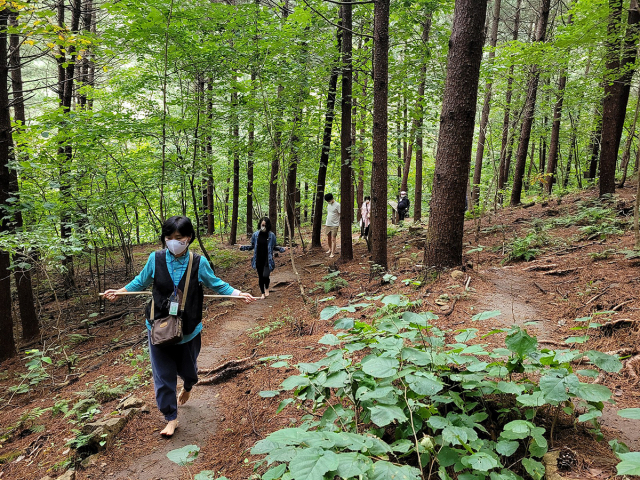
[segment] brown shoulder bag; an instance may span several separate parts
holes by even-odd
[[[183,328],[181,315],[183,311],[187,296],[192,268],[193,253],[189,251],[189,260],[186,275],[185,287],[180,304],[180,309],[177,315],[170,315],[154,320],[154,300],[152,300],[150,314],[151,332],[150,336],[152,344],[156,346],[166,346],[176,344],[183,340]]]

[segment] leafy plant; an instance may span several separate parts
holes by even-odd
[[[538,256],[541,252],[543,247],[550,243],[550,238],[545,231],[536,232],[532,231],[523,238],[515,238],[511,243],[506,246],[507,254],[503,262],[504,263],[523,260],[525,261],[529,261]]]
[[[53,360],[49,357],[44,355],[44,353],[37,349],[34,349],[25,351],[25,356],[27,371],[25,374],[20,374],[21,384],[9,387],[9,391],[19,394],[28,392],[32,386],[36,386],[46,379],[50,378],[49,374],[46,370],[45,365],[51,365]]]
[[[537,422],[539,412],[551,410],[557,417],[564,405],[571,415],[575,415],[574,405],[584,411],[574,420],[596,426],[605,401],[611,399],[611,391],[606,386],[582,382],[572,369],[571,360],[584,356],[580,351],[567,349],[553,350],[538,348],[536,339],[517,326],[492,332],[507,332],[505,347],[488,349],[486,344],[470,343],[477,338],[477,329],[463,329],[453,336],[454,343],[446,343],[447,334],[430,322],[439,318],[430,312],[420,313],[406,312],[390,314],[371,324],[355,321],[349,333],[326,334],[319,343],[336,348],[317,362],[297,364],[299,373],[284,380],[279,391],[293,394],[281,401],[277,412],[296,402],[304,403],[313,412],[319,411],[322,415],[306,415],[301,426],[278,430],[256,444],[251,453],[266,456],[257,466],[266,463],[268,469],[261,479],[320,479],[333,477],[371,479],[395,478],[422,479],[421,471],[438,472],[440,478],[449,478],[453,470],[458,478],[508,480],[525,474],[539,480],[544,474],[544,466],[538,459],[547,452],[549,432]],[[621,365],[616,357],[595,351],[585,352],[595,366],[609,372],[620,371]]]
[[[324,293],[328,293],[334,291],[338,291],[343,288],[348,286],[348,282],[344,279],[339,276],[341,272],[339,270],[334,272],[330,273],[322,278],[323,282],[316,282],[317,288],[312,290],[312,292],[321,288],[323,289]]]

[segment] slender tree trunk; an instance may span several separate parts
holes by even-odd
[[[340,229],[341,233],[341,261],[348,261],[353,259],[351,228],[353,221],[352,174],[352,139],[351,134],[352,100],[352,7],[349,3],[342,6],[342,19],[344,29],[342,35],[342,73],[341,136],[341,179],[340,183],[341,199]]]
[[[540,67],[537,65],[533,65],[530,72],[527,88],[527,96],[525,102],[525,107],[516,159],[516,165],[510,204],[513,206],[520,204],[524,173],[532,126],[537,94],[540,72]],[[539,43],[544,43],[546,36],[546,32],[550,8],[550,0],[542,0],[541,10],[536,29],[536,36],[535,41]]]
[[[247,154],[248,158],[247,175],[246,213],[246,232],[249,237],[253,232],[253,196],[254,174],[254,160],[255,138],[255,123],[252,115],[249,123],[248,140],[248,150]],[[252,86],[256,79],[255,71],[252,71],[251,76]]]
[[[232,115],[233,131],[232,135],[233,141],[233,180],[231,226],[229,238],[229,244],[232,245],[236,244],[237,240],[239,205],[239,187],[240,165],[240,155],[239,150],[240,146],[238,108],[238,92],[234,91],[231,97],[231,107],[233,111]]]
[[[35,307],[30,269],[16,266],[14,270],[15,283],[17,288],[23,339],[30,339],[38,337],[40,333],[38,318]],[[16,34],[10,34],[10,40],[11,52],[10,59],[13,99],[16,125],[16,131],[21,132],[26,124],[20,52],[20,37]],[[10,169],[10,190],[14,196],[19,197],[19,190],[18,175],[16,169]],[[14,230],[21,230],[23,226],[22,212],[19,208],[14,215]],[[22,250],[17,254],[16,263],[19,265],[28,261]],[[18,27],[17,13],[13,11],[10,15],[10,25]],[[17,151],[13,151],[13,155],[22,155],[24,145],[18,144]],[[21,159],[26,160],[26,151]]]
[[[414,223],[421,220],[422,207],[423,175],[423,134],[424,112],[424,94],[426,82],[426,70],[427,66],[425,58],[421,65],[420,72],[420,82],[418,87],[417,108],[417,112],[415,121],[416,141],[416,181],[414,199]],[[424,47],[428,44],[433,15],[430,11],[423,23],[422,39]]]
[[[509,149],[510,136],[509,135],[511,121],[510,118],[513,90],[513,83],[514,65],[512,64],[509,69],[507,88],[505,98],[505,106],[502,131],[502,135],[497,189],[499,191],[503,190],[508,179],[509,169],[507,158],[507,153]],[[522,0],[517,0],[515,14],[514,26],[512,38],[516,42],[519,36],[520,18],[521,6]]]
[[[209,77],[207,83],[207,131],[205,145],[207,169],[207,234],[211,235],[215,233],[214,195],[214,185],[212,161],[213,157],[212,138],[213,112],[213,81],[211,77]]]
[[[472,193],[471,198],[474,205],[479,205],[481,177],[482,179],[482,165],[485,146],[487,125],[488,125],[491,104],[492,92],[492,74],[489,74],[485,88],[485,95],[481,119],[479,135],[475,162]],[[498,28],[500,17],[501,0],[494,0],[493,15],[491,30],[490,45],[491,49],[489,53],[488,62],[489,70],[491,70],[494,61],[498,35]]]
[[[312,239],[312,248],[321,248],[321,242],[322,216],[323,208],[323,200],[325,188],[326,176],[331,143],[333,121],[335,114],[335,105],[337,86],[337,82],[341,69],[340,61],[336,61],[330,75],[328,94],[326,106],[322,148],[316,186],[315,202],[312,214],[313,218]],[[338,52],[342,51],[341,44],[342,34],[342,30],[338,28],[337,35],[337,44]]]
[[[621,20],[622,0],[609,0],[610,14],[608,29],[607,60],[607,72],[611,72],[613,78],[609,78],[605,85],[605,94],[604,98],[600,158],[600,196],[615,193],[615,173],[619,148],[624,122],[629,94],[631,79],[633,75],[637,49],[638,24],[640,20],[640,13],[637,0],[631,0],[628,16],[626,33],[622,42],[619,41],[622,24]],[[622,58],[619,56],[622,44]]]
[[[271,171],[269,187],[269,211],[268,216],[271,222],[273,232],[277,233],[278,207],[278,175],[280,166],[281,146],[281,119],[277,119],[274,123],[274,132],[273,136],[274,140],[274,149],[271,167]],[[279,85],[277,97],[278,103],[281,100],[284,89],[283,85]]]
[[[441,117],[428,230],[428,239],[425,249],[425,265],[429,267],[447,267],[460,265],[462,261],[462,247],[466,190],[469,176],[477,101],[479,77],[483,46],[483,30],[486,14],[487,0],[458,0],[455,4],[452,32],[450,38],[445,89]]]
[[[9,14],[9,8],[4,7],[0,12],[0,232],[6,232],[10,230],[10,212],[6,211],[7,200],[11,195],[10,174],[8,166],[13,145],[11,129],[10,108],[8,94],[8,86],[7,29]],[[16,354],[13,327],[11,287],[10,256],[8,252],[0,250],[0,361],[10,358]]]
[[[285,239],[289,240],[291,247],[295,237],[296,213],[296,197],[298,190],[297,171],[299,160],[298,149],[299,151],[299,130],[302,119],[302,110],[300,106],[296,111],[293,121],[293,132],[291,138],[291,158],[288,169],[286,183],[286,198],[285,207],[287,216],[287,220],[285,224]]]
[[[635,133],[640,106],[640,90],[636,104],[633,122],[632,126],[626,141],[624,150],[620,169],[622,170],[622,177],[620,181],[616,187],[621,188],[624,186],[626,180],[628,167],[630,159],[631,153],[631,146],[635,137]]]
[[[371,219],[370,226],[372,262],[385,269],[388,265],[387,256],[387,191],[388,180],[387,161],[388,83],[389,22],[389,14],[390,0],[374,0],[374,47],[373,70],[373,149],[371,187]]]
[[[567,79],[567,69],[565,68],[561,71],[558,89],[557,100],[554,109],[552,130],[547,161],[547,165],[546,174],[544,178],[544,189],[547,194],[551,194],[552,189],[555,178],[554,178],[557,165],[557,159],[558,153],[561,118],[564,95]]]

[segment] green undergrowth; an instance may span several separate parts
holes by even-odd
[[[617,357],[596,351],[581,352],[571,348],[553,350],[539,347],[536,338],[518,326],[494,330],[481,338],[476,327],[446,332],[436,325],[438,317],[430,312],[419,313],[387,308],[391,303],[398,305],[407,300],[395,294],[393,301],[383,298],[388,313],[382,317],[370,316],[370,323],[349,319],[338,319],[335,327],[349,330],[327,334],[318,341],[327,349],[325,356],[316,362],[297,364],[298,373],[285,379],[278,390],[260,392],[263,397],[282,397],[276,413],[292,405],[307,412],[297,427],[280,429],[254,445],[252,454],[264,456],[255,466],[263,480],[317,480],[338,478],[368,480],[397,479],[490,480],[542,479],[546,471],[540,458],[548,451],[550,431],[560,417],[563,424],[583,424],[597,439],[602,437],[597,420],[607,402],[612,402],[612,392],[605,386],[590,382],[602,371],[616,373],[623,366]],[[618,466],[618,473],[640,473],[640,456],[615,441],[612,446],[622,460]],[[486,336],[506,333],[503,347],[492,348],[481,342]],[[586,355],[594,367],[575,371],[571,362]],[[629,418],[640,417],[639,409],[620,410]],[[470,319],[480,321],[500,313],[490,312]],[[328,306],[331,312],[322,316],[331,318],[338,307]],[[289,365],[280,361],[272,366],[277,368]]]

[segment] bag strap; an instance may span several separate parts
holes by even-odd
[[[186,301],[187,294],[189,286],[193,260],[193,252],[189,251],[189,259],[187,271],[187,275],[185,283],[185,289],[183,293],[182,305],[180,307],[181,312],[184,308],[184,305]],[[153,297],[152,301],[150,313],[150,317],[149,322],[153,323],[155,315],[154,309],[155,305]]]
[[[180,308],[181,312],[184,308],[184,307],[186,300],[189,287],[192,268],[193,258],[193,252],[189,251],[189,261],[187,270],[186,275],[187,275],[185,283],[185,289],[183,293],[182,304]]]

